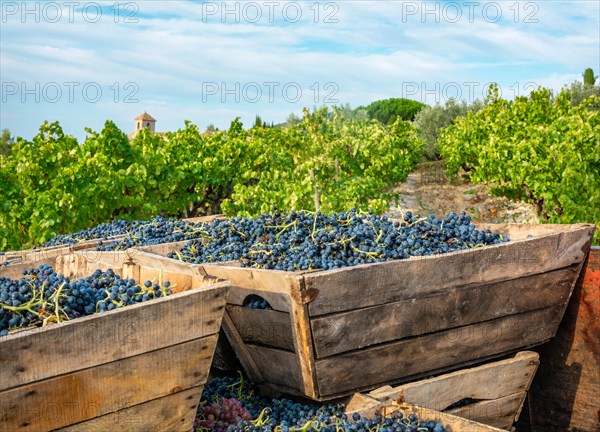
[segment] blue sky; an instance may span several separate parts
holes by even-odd
[[[283,122],[291,112],[300,113],[304,106],[349,103],[354,107],[388,97],[405,97],[431,104],[455,96],[468,101],[482,97],[487,82],[498,82],[505,97],[510,98],[540,85],[557,89],[580,78],[584,68],[591,67],[600,74],[600,2],[593,1],[426,1],[367,1],[293,2],[275,1],[212,2],[170,1],[92,2],[79,0],[48,2],[1,1],[0,42],[0,79],[2,86],[0,128],[8,128],[15,134],[30,140],[44,121],[59,121],[67,133],[84,139],[86,126],[98,131],[109,118],[127,133],[133,130],[133,118],[145,110],[157,119],[157,131],[176,130],[188,119],[204,128],[209,122],[223,129],[238,115],[248,127],[257,113],[268,122]]]

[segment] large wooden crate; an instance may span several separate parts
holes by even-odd
[[[539,364],[539,354],[529,351],[522,351],[509,358],[462,370],[394,387],[388,385],[372,391],[366,395],[377,401],[384,402],[391,400],[399,400],[472,420],[506,430],[510,430],[519,418],[527,393]],[[470,400],[468,404],[460,404],[466,400]]]
[[[275,390],[302,395],[317,400],[325,400],[394,383],[411,381],[430,375],[457,369],[542,343],[554,336],[589,248],[595,226],[588,224],[571,225],[487,225],[491,229],[511,238],[511,242],[437,256],[421,257],[325,271],[289,272],[244,268],[234,264],[207,264],[202,266],[206,273],[231,281],[232,286],[222,326],[252,382],[261,382]],[[256,294],[268,301],[273,310],[259,310],[246,307],[248,298]],[[169,252],[169,244],[132,252],[140,254]]]
[[[198,273],[188,266],[170,263],[163,265],[157,260],[147,263],[129,259],[125,253],[84,253],[56,257],[55,270],[75,278],[88,275],[96,269],[111,269],[124,277],[133,277],[137,282],[161,278],[174,284],[174,295],[50,326],[22,331],[0,338],[0,431],[38,431],[43,430],[96,431],[116,430],[123,431],[187,431],[191,429],[203,387],[207,379],[224,311],[229,284]]]

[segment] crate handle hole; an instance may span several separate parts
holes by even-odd
[[[266,299],[260,296],[252,294],[245,298],[243,302],[243,306],[253,309],[271,310],[273,309]]]

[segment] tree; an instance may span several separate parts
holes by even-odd
[[[582,73],[584,85],[588,85],[592,86],[596,84],[595,83],[598,77],[594,76],[594,73],[592,68],[587,68],[583,74]]]
[[[292,126],[301,122],[301,118],[294,113],[293,112],[287,117],[286,122],[286,126]]]
[[[369,118],[377,120],[384,124],[390,124],[395,122],[399,117],[403,120],[410,121],[414,120],[417,113],[427,105],[420,102],[403,98],[391,98],[383,100],[376,101],[365,107]]]
[[[484,105],[483,101],[477,100],[470,105],[463,101],[459,104],[455,99],[451,98],[443,105],[437,104],[432,107],[426,107],[416,114],[413,124],[417,130],[418,135],[425,143],[425,158],[429,160],[436,160],[440,158],[439,152],[438,141],[441,130],[451,125],[457,117],[466,115],[470,111],[475,112],[479,111]]]
[[[10,130],[7,128],[2,130],[0,142],[0,154],[7,157],[11,156],[13,146],[16,144],[14,136],[11,136]]]
[[[256,115],[255,118],[254,127],[264,127],[264,123],[259,115]]]
[[[207,125],[206,130],[208,132],[214,132],[218,130],[218,129],[215,128],[214,124],[211,123]]]

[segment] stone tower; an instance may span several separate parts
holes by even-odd
[[[145,111],[144,113],[135,118],[135,123],[134,134],[138,134],[140,130],[144,128],[148,130],[153,133],[155,132],[155,127],[156,119],[155,119],[147,113]]]

